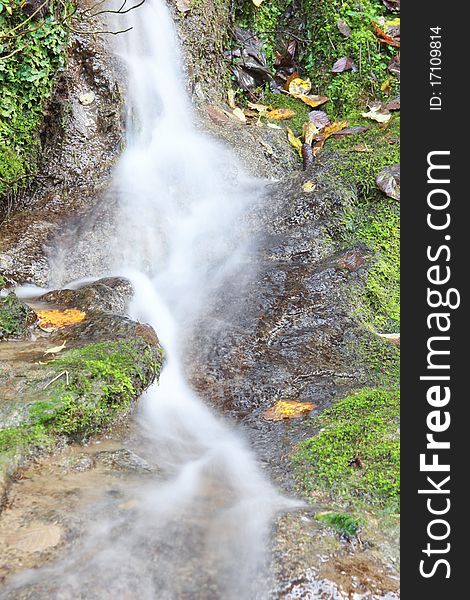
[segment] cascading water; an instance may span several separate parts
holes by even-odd
[[[138,490],[139,506],[129,518],[109,516],[90,531],[77,555],[34,576],[53,578],[60,597],[87,598],[229,599],[247,600],[266,597],[269,587],[265,566],[267,539],[273,515],[290,504],[278,495],[263,475],[242,438],[212,414],[186,383],[183,372],[181,342],[187,329],[200,318],[208,301],[229,280],[246,274],[246,257],[252,247],[242,226],[247,203],[253,202],[262,186],[242,172],[231,152],[196,130],[182,79],[178,47],[172,21],[163,0],[147,0],[144,5],[126,15],[133,29],[122,37],[118,52],[128,68],[128,145],[115,171],[110,194],[118,196],[115,238],[102,241],[109,272],[124,274],[132,280],[136,293],[130,310],[133,317],[154,326],[166,351],[166,362],[159,384],[149,389],[142,403],[140,419],[142,430],[152,445],[155,461],[166,477]],[[51,263],[57,278],[60,260]]]

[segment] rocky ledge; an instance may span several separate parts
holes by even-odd
[[[132,410],[138,397],[158,378],[162,363],[163,352],[155,332],[149,326],[134,322],[124,315],[133,290],[129,281],[119,278],[106,278],[73,290],[55,290],[24,303],[6,288],[6,280],[0,280],[1,291],[0,306],[0,390],[0,493],[4,497],[10,481],[17,471],[29,461],[70,441],[82,440],[114,423]]]

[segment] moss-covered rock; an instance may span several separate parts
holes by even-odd
[[[7,281],[0,275],[0,340],[4,339],[17,338],[25,335],[29,326],[35,321],[35,316],[29,307],[18,299],[14,293],[8,291],[5,286]]]
[[[129,413],[144,390],[158,377],[163,361],[163,352],[157,337],[151,328],[105,310],[95,309],[87,311],[85,320],[78,324],[64,327],[50,334],[36,328],[32,339],[0,343],[0,469],[5,483],[8,476],[32,454],[53,449],[64,442],[81,441],[106,428]],[[84,299],[78,290],[77,299]],[[97,283],[100,292],[104,284]]]
[[[311,494],[322,490],[330,495],[347,502],[364,502],[394,511],[398,510],[400,482],[399,459],[399,393],[397,389],[388,390],[380,389],[365,389],[347,396],[322,413],[314,422],[318,430],[317,435],[300,443],[292,459],[297,471],[297,475],[306,493]]]

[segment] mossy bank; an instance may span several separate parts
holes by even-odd
[[[2,364],[0,371],[0,464],[4,481],[31,457],[54,449],[71,441],[81,442],[116,423],[131,412],[142,392],[158,378],[163,360],[163,351],[153,330],[149,327],[132,321],[124,317],[100,310],[89,310],[83,322],[63,328],[50,334],[39,329],[35,322],[25,329],[20,312],[18,329],[23,328],[21,337],[0,343],[0,357]],[[17,300],[19,306],[25,306]]]

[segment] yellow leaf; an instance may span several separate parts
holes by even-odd
[[[315,124],[311,121],[304,123],[303,128],[303,135],[305,143],[311,145],[313,141],[314,136],[318,135],[319,132]]]
[[[51,354],[55,354],[60,352],[65,348],[66,344],[66,340],[65,340],[62,345],[54,347],[49,348],[45,350],[44,355]]]
[[[310,179],[303,184],[302,188],[304,192],[309,193],[313,192],[316,188],[316,186]]]
[[[263,1],[264,0],[252,0],[253,4],[257,7],[261,6],[261,5]]]
[[[244,123],[246,123],[246,118],[244,113],[243,110],[237,107],[238,108],[233,109],[232,113],[237,119]]]
[[[289,84],[288,89],[289,94],[295,97],[306,95],[310,92],[312,85],[310,79],[304,79],[297,77],[292,80]]]
[[[287,128],[288,138],[289,143],[297,150],[300,156],[302,156],[302,143],[300,139],[294,135],[294,134],[290,128]]]
[[[320,95],[300,95],[295,97],[297,98],[305,103],[311,107],[314,108],[327,102],[329,99],[328,97]]]
[[[286,120],[292,118],[295,114],[294,110],[283,108],[280,108],[267,111],[265,115],[268,119],[277,120]]]
[[[268,128],[281,130],[284,129],[280,126],[276,124],[272,123],[267,123],[266,125]]]
[[[317,406],[312,403],[292,401],[278,401],[275,405],[263,412],[263,419],[270,421],[274,421],[286,419],[298,418],[309,414]]]
[[[331,124],[326,126],[322,131],[320,135],[321,135],[322,140],[326,140],[328,138],[332,135],[348,127],[348,121],[336,121]]]
[[[50,310],[42,310],[36,311],[39,322],[39,327],[44,330],[48,331],[72,325],[80,322],[84,320],[86,316],[86,313],[77,309],[66,309],[64,310],[56,309]]]

